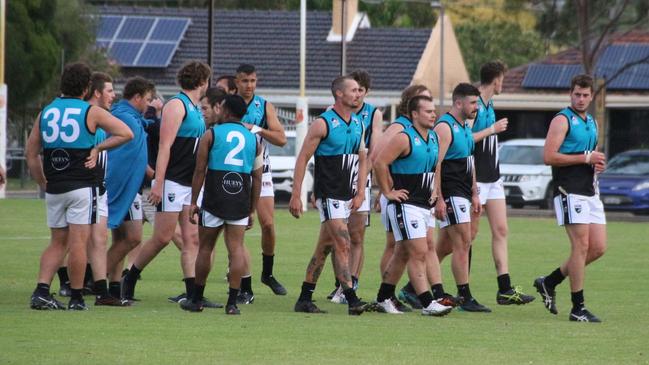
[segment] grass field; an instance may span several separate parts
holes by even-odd
[[[43,200],[0,200],[0,364],[126,364],[170,363],[367,364],[495,363],[530,364],[649,364],[649,327],[647,278],[649,274],[647,262],[649,227],[646,223],[609,223],[609,250],[601,260],[588,268],[585,296],[589,308],[605,321],[601,324],[584,324],[568,322],[570,298],[567,280],[558,290],[558,316],[551,316],[538,300],[526,306],[504,307],[495,305],[496,283],[487,231],[483,230],[476,241],[472,273],[472,291],[479,300],[493,309],[491,315],[455,311],[443,318],[423,317],[418,313],[396,316],[368,313],[356,318],[346,315],[346,306],[331,304],[324,299],[333,286],[331,266],[327,265],[313,298],[330,314],[320,315],[296,314],[292,310],[317,233],[318,220],[314,211],[295,221],[284,209],[276,212],[278,239],[275,274],[287,287],[289,296],[277,297],[259,283],[260,267],[259,232],[256,228],[247,235],[247,244],[253,253],[255,304],[241,307],[242,316],[226,316],[222,309],[193,313],[184,312],[165,299],[184,290],[177,249],[171,245],[145,270],[137,288],[137,296],[143,300],[131,308],[92,308],[86,312],[43,312],[29,310],[28,301],[35,284],[40,254],[48,239]],[[569,251],[565,233],[549,219],[510,219],[510,266],[513,282],[531,293],[533,279],[554,269]],[[378,218],[375,214],[366,239],[365,269],[360,282],[359,296],[374,300],[379,284],[378,261],[384,245],[384,235]],[[206,297],[222,302],[226,300],[227,285],[223,280],[226,256],[224,246],[219,243],[216,262],[206,290]],[[443,264],[447,292],[455,292],[448,261]],[[52,288],[58,291],[58,281],[55,277]],[[150,226],[145,227],[145,238],[150,234]]]

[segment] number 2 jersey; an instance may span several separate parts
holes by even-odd
[[[316,198],[328,198],[342,200],[348,200],[353,198],[356,189],[355,185],[358,179],[359,151],[364,150],[364,131],[362,123],[353,112],[348,122],[332,108],[318,116],[326,123],[327,134],[320,142],[315,152],[314,194]]]
[[[93,187],[97,185],[97,176],[95,170],[86,168],[84,164],[92,149],[95,145],[95,134],[88,129],[87,122],[87,116],[90,109],[90,104],[78,98],[64,97],[58,97],[41,111],[39,123],[44,157],[43,166],[44,173],[47,180],[46,192],[52,194],[59,194],[86,187]]]
[[[172,181],[184,186],[191,186],[193,174],[195,167],[196,155],[199,141],[205,130],[205,123],[200,108],[194,104],[185,93],[181,92],[169,100],[178,99],[183,103],[185,114],[177,133],[176,137],[170,149],[169,159],[164,179]],[[166,123],[163,119],[162,123]]]
[[[252,173],[257,152],[257,139],[241,122],[226,122],[210,128],[207,133],[212,133],[212,143],[209,149],[207,172],[204,188],[204,196],[201,207],[213,215],[226,220],[236,220],[245,218],[250,214]]]

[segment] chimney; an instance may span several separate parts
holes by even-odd
[[[342,10],[345,10],[344,16],[345,20],[344,31],[347,41],[351,41],[350,36],[352,36],[358,26],[356,18],[358,14],[358,0],[333,0],[332,19],[332,26],[327,39],[329,41],[339,42],[342,40],[341,35],[344,30],[340,28],[343,23],[342,18],[343,17]]]

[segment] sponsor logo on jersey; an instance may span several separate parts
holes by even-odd
[[[453,129],[455,132],[459,132],[459,128],[457,124],[455,124],[453,125]]]
[[[60,171],[67,169],[70,165],[70,156],[66,150],[58,148],[52,151],[50,157],[51,165],[55,170]]]
[[[332,124],[333,128],[337,128],[340,124],[337,118],[333,118],[332,120]]]
[[[573,116],[572,115],[571,120],[572,125],[578,125],[578,121],[576,117],[577,116]]]
[[[223,190],[227,193],[231,195],[235,195],[241,192],[243,188],[243,180],[242,176],[238,173],[234,172],[229,172],[223,176],[222,183]]]
[[[415,145],[421,145],[421,139],[420,141],[419,137],[415,137],[414,139]]]

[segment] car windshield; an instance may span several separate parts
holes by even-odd
[[[605,172],[607,174],[632,175],[649,175],[649,154],[621,154],[616,156],[609,162]]]
[[[287,143],[282,147],[276,146],[269,143],[269,155],[274,156],[295,156],[296,141],[295,137],[287,137]]]
[[[499,151],[499,163],[504,164],[538,165],[543,165],[543,146],[532,146],[510,145],[503,145]]]

